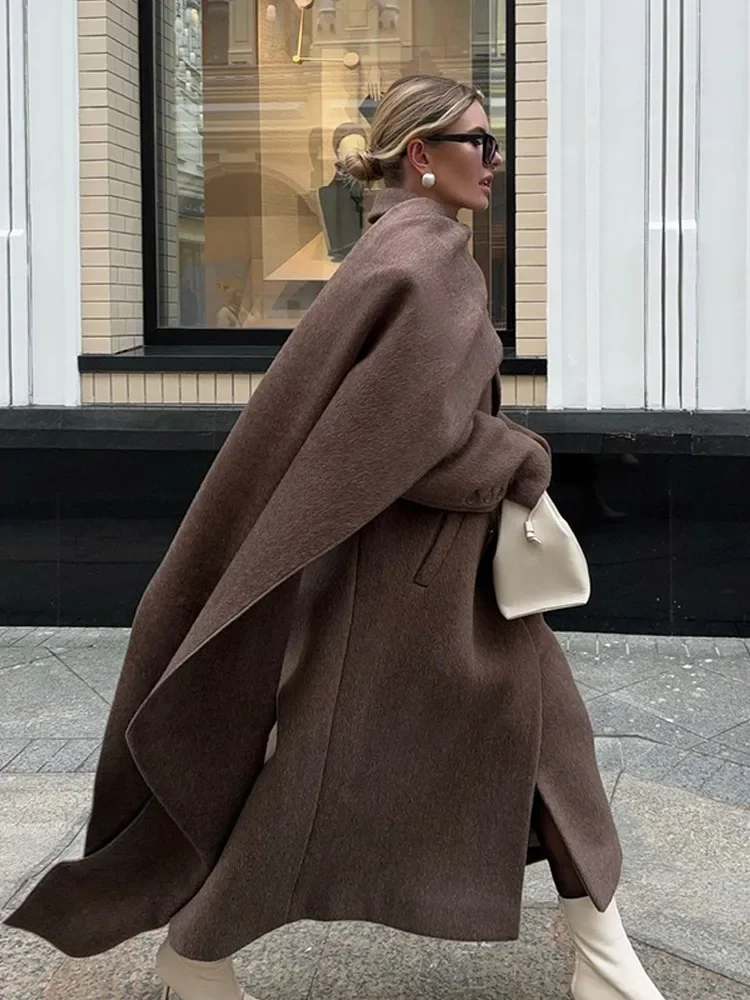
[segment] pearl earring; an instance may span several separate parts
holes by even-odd
[[[421,181],[422,185],[426,188],[431,188],[435,186],[437,179],[434,173],[429,171],[422,175]]]

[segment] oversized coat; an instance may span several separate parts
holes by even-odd
[[[173,947],[190,958],[219,959],[280,925],[303,918],[368,920],[424,935],[462,940],[507,940],[518,935],[524,865],[541,856],[529,829],[535,791],[545,800],[590,897],[603,910],[619,882],[621,853],[595,760],[591,726],[561,649],[540,615],[508,623],[497,612],[491,580],[492,528],[503,495],[533,504],[549,481],[549,458],[543,442],[498,413],[500,344],[488,318],[485,281],[468,248],[470,231],[427,199],[386,190],[376,206],[376,223],[361,239],[285,345],[217,457],[137,611],[101,754],[84,859],[56,865],[7,922],[39,934],[70,955],[88,956],[169,921]]]

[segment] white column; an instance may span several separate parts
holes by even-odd
[[[700,94],[700,74],[701,62],[700,29],[703,0],[684,0],[684,13],[682,63],[682,102],[683,114],[681,144],[682,173],[680,214],[681,222],[681,311],[680,408],[694,410],[698,404],[697,384],[698,376],[698,291],[700,275],[698,261],[699,162],[700,150],[699,136],[701,103]]]
[[[649,111],[649,117],[657,118],[663,115],[662,196],[660,224],[662,228],[662,271],[664,282],[661,288],[663,314],[661,325],[662,347],[661,370],[661,400],[649,400],[653,405],[671,409],[680,409],[680,366],[681,312],[680,296],[681,208],[680,190],[681,178],[681,133],[680,100],[681,87],[680,4],[669,0],[665,6],[663,65],[662,73],[663,93],[655,92]]]
[[[645,401],[645,272],[647,52],[647,0],[631,0],[627,4],[604,3],[600,0],[564,0],[549,5],[548,40],[549,51],[548,234],[549,305],[548,310],[549,377],[548,399],[550,408],[642,408]]]
[[[28,271],[28,237],[26,168],[25,29],[23,0],[6,0],[4,15],[0,19],[0,406],[21,405],[29,402],[30,380],[29,364]]]
[[[693,409],[696,404],[696,375],[698,331],[697,294],[699,278],[697,252],[699,80],[700,55],[699,26],[701,0],[668,0],[667,4],[651,2],[649,16],[649,80],[646,118],[648,139],[647,148],[646,325],[646,406],[656,409]]]
[[[666,335],[664,311],[666,271],[665,250],[665,129],[666,123],[664,101],[666,82],[666,70],[664,54],[664,41],[667,23],[663,3],[647,3],[648,31],[647,70],[647,97],[644,108],[646,183],[645,304],[644,404],[651,408],[661,408],[664,391],[663,348]]]
[[[698,407],[703,410],[750,409],[750,6],[746,0],[711,0],[702,4],[701,37],[701,86],[698,263],[699,270],[698,309],[700,336],[698,346]]]
[[[746,0],[638,0],[621,5],[597,0],[564,0],[549,7],[549,400],[552,407],[688,409],[750,409],[750,9]]]
[[[77,0],[27,0],[28,74],[28,132],[31,303],[31,368],[32,402],[37,405],[76,405],[79,401],[79,378],[76,364],[81,340],[78,81]]]
[[[5,114],[9,101],[7,70],[9,55],[9,42],[6,19],[0,17],[0,122],[0,406],[9,406],[11,391],[10,362],[10,291],[8,279],[9,236],[12,228],[12,217],[9,193],[10,189],[10,170],[11,158],[9,121]]]

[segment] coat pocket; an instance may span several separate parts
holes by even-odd
[[[437,574],[444,562],[457,536],[466,514],[454,512],[443,512],[438,521],[432,541],[414,577],[414,582],[423,587],[428,587]]]

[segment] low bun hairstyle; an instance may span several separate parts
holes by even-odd
[[[356,150],[347,154],[343,159],[341,165],[345,172],[358,181],[365,184],[370,184],[383,178],[383,171],[379,159],[367,150]]]
[[[363,151],[353,151],[346,155],[340,165],[343,170],[358,181],[368,184],[383,178],[388,186],[396,186],[401,181],[402,159],[411,141],[440,133],[453,124],[476,102],[484,101],[482,93],[474,87],[442,76],[416,75],[402,78],[391,86],[375,112],[368,148]]]

